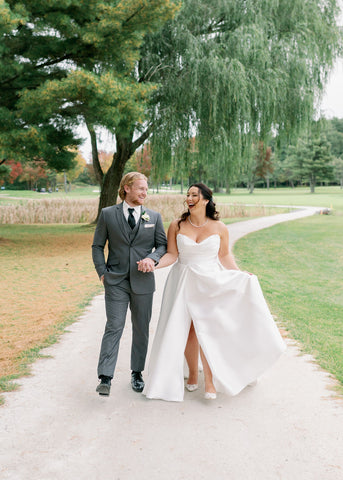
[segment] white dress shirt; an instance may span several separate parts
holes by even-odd
[[[136,226],[139,221],[141,214],[141,206],[137,206],[133,207],[129,206],[125,200],[124,199],[123,206],[123,213],[125,217],[126,221],[128,221],[128,219],[129,213],[128,208],[132,208],[135,210],[132,212],[136,222]]]

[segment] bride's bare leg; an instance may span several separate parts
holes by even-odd
[[[216,390],[213,384],[213,380],[212,373],[205,356],[201,348],[200,349],[200,353],[201,359],[203,366],[204,375],[205,379],[205,392],[214,393],[216,393]]]
[[[193,385],[198,383],[198,367],[199,349],[199,345],[195,330],[192,321],[187,342],[185,350],[185,357],[188,365],[189,371],[189,375],[188,380],[186,384]]]

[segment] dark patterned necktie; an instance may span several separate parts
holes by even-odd
[[[129,214],[128,219],[128,223],[132,230],[134,228],[136,224],[135,219],[133,215],[134,208],[128,208]]]

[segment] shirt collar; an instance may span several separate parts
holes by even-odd
[[[128,208],[134,208],[134,210],[133,214],[135,215],[135,214],[139,216],[141,212],[141,206],[139,206],[131,207],[124,199],[123,203],[123,207],[124,213],[126,213],[128,216]]]

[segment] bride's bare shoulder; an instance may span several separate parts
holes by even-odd
[[[218,234],[219,234],[222,238],[227,236],[228,235],[228,231],[227,227],[222,221],[218,220],[217,222],[216,220],[216,225]]]
[[[179,228],[178,223],[181,220],[179,219],[174,219],[170,224],[169,228],[176,229],[178,229]]]
[[[172,233],[176,234],[179,230],[179,219],[174,219],[170,224],[168,229],[168,233]]]
[[[227,230],[227,226],[220,220],[217,220],[215,223],[217,224],[218,230],[222,231]]]

